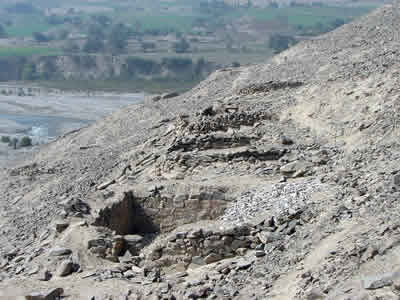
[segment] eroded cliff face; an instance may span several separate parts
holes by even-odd
[[[398,298],[399,258],[398,193],[400,189],[398,130],[396,124],[400,111],[398,105],[400,80],[399,39],[400,17],[392,6],[388,6],[322,37],[300,44],[259,66],[219,70],[186,94],[177,97],[146,99],[144,104],[131,106],[85,129],[69,134],[46,146],[31,163],[1,173],[0,187],[2,212],[0,242],[1,292],[27,295],[33,291],[62,288],[65,295],[75,299],[79,297],[145,299],[392,299]]]

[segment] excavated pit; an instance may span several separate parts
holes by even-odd
[[[106,227],[114,231],[119,235],[128,235],[135,234],[144,235],[156,233],[167,233],[182,225],[204,220],[214,220],[223,214],[231,201],[226,195],[226,189],[222,187],[204,186],[189,186],[183,185],[177,189],[174,187],[167,191],[163,190],[155,190],[145,196],[137,196],[132,191],[124,193],[122,197],[110,203],[98,212],[93,225]]]
[[[99,212],[99,214],[94,223],[95,226],[103,226],[113,230],[119,235],[134,234],[145,234],[159,232],[159,227],[155,224],[154,224],[151,218],[135,198],[132,192],[127,192],[121,201],[116,202],[111,205],[106,207]]]

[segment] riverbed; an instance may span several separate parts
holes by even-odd
[[[12,167],[21,161],[33,155],[40,149],[40,145],[50,142],[58,136],[62,135],[70,131],[84,127],[128,105],[142,102],[145,95],[140,93],[134,94],[129,94],[93,93],[89,94],[79,93],[63,93],[59,93],[34,95],[27,96],[9,95],[10,96],[0,95],[0,136],[6,136],[20,138],[24,136],[29,136],[33,142],[34,147],[23,148],[15,150],[4,143],[0,143],[0,168],[8,167]]]

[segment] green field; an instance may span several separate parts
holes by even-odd
[[[320,24],[328,24],[339,18],[347,20],[354,18],[367,13],[374,8],[369,6],[359,7],[310,6],[304,7],[300,6],[275,8],[271,7],[262,9],[260,8],[236,8],[226,12],[223,16],[215,17],[217,16],[202,14],[198,9],[198,4],[194,1],[185,0],[172,2],[168,1],[158,1],[142,3],[138,0],[133,4],[117,1],[96,3],[92,2],[88,2],[83,5],[88,6],[94,6],[98,5],[114,8],[114,12],[104,13],[110,17],[116,22],[118,21],[134,26],[139,23],[141,31],[156,30],[164,31],[169,30],[184,32],[191,32],[196,24],[196,19],[201,18],[207,20],[206,24],[215,24],[214,27],[220,27],[218,24],[235,22],[243,17],[248,17],[258,22],[277,22],[284,23],[295,26],[300,25],[304,27],[310,27]],[[11,37],[23,37],[32,36],[33,32],[45,32],[56,29],[63,25],[54,26],[46,22],[45,16],[41,14],[29,14],[25,15],[15,14],[6,17],[13,20],[13,24],[5,27],[7,34]],[[88,14],[81,14],[82,20],[88,20]]]
[[[54,55],[59,53],[59,51],[55,49],[44,47],[0,47],[0,58],[16,56],[30,56],[39,55],[43,56],[50,55]]]
[[[322,7],[289,7],[277,8],[257,9],[253,8],[248,11],[249,16],[253,17],[257,21],[262,22],[262,21],[285,20],[291,25],[300,25],[305,27],[314,26],[319,23],[326,24],[333,21],[338,18],[344,19],[348,19],[364,15],[373,9],[369,7],[358,7],[354,8],[346,7],[334,7],[324,6]]]
[[[35,32],[44,32],[46,31],[51,27],[47,24],[36,23],[34,24],[26,25],[16,24],[12,26],[8,27],[6,31],[9,37],[26,37],[31,36]]]
[[[144,30],[161,29],[172,29],[177,31],[186,32],[190,31],[193,26],[194,17],[189,16],[167,15],[156,16],[152,15],[146,16],[138,16],[134,19],[141,23],[143,27],[141,28]]]
[[[43,16],[31,14],[22,16],[20,15],[12,16],[13,24],[10,26],[5,26],[6,31],[9,37],[26,37],[31,36],[35,32],[45,32],[56,27],[56,26],[48,24]]]
[[[238,8],[221,17],[225,22],[229,23],[234,22],[244,17],[249,17],[257,22],[273,22],[286,23],[293,26],[313,27],[318,24],[327,25],[339,18],[348,21],[352,19],[368,13],[376,7],[358,7],[310,6],[305,7],[297,6],[295,7],[267,8],[263,9],[259,8],[252,8],[248,9],[242,8]],[[175,10],[168,10],[162,11],[155,8],[153,12],[145,11],[141,12],[129,11],[124,12],[120,11],[116,14],[112,14],[112,17],[119,19],[124,22],[132,24],[139,22],[142,30],[161,30],[172,29],[176,31],[187,32],[192,31],[195,24],[196,19],[200,17],[207,20],[207,24],[214,24],[219,20],[215,17],[188,12],[178,15]],[[162,7],[177,7],[177,3],[168,3],[162,3]]]

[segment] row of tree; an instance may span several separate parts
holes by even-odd
[[[123,36],[125,34],[115,34],[106,39],[101,39],[97,37],[92,36],[88,37],[82,47],[82,48],[76,43],[72,41],[67,42],[64,47],[64,51],[72,53],[76,53],[81,51],[87,53],[105,53],[110,52],[113,54],[119,54],[124,53],[127,47],[128,43],[128,38]],[[172,44],[173,51],[179,54],[188,52],[192,46],[190,44],[185,38],[181,38],[180,40]],[[146,41],[141,43],[141,48],[143,52],[154,51],[157,47],[155,42]]]
[[[154,78],[159,78],[164,77],[168,78],[189,79],[202,79],[215,69],[214,65],[203,58],[200,58],[194,61],[190,58],[178,57],[165,57],[159,61],[140,57],[132,56],[126,58],[121,67],[121,71],[120,75],[113,75],[113,79],[132,79],[150,76]],[[17,72],[14,76],[13,80],[26,80],[30,81],[39,80],[55,80],[62,79],[62,73],[57,66],[56,57],[42,57],[39,61],[35,61],[24,58],[20,58],[12,64],[8,60],[8,65],[4,64],[4,67],[10,68]],[[76,65],[88,70],[98,68],[96,56],[92,55],[74,55],[70,57]]]
[[[0,24],[0,38],[6,38],[8,36],[6,31],[3,25]]]
[[[302,32],[306,35],[317,35],[325,33],[333,30],[345,24],[346,23],[345,19],[337,18],[336,19],[326,24],[318,23],[311,27],[306,27],[298,26],[298,30]],[[269,42],[269,48],[273,49],[274,53],[279,53],[296,44],[297,40],[293,36],[282,34],[275,34],[270,37]]]
[[[23,147],[28,147],[32,146],[32,140],[29,136],[25,136],[23,137],[19,140],[18,138],[14,137],[12,138],[8,136],[3,136],[0,138],[0,142],[8,144],[8,146],[13,147],[13,149],[15,149]]]
[[[169,75],[168,76],[172,78],[189,79],[201,79],[213,70],[213,66],[203,58],[200,58],[194,62],[191,58],[173,57],[168,57],[164,58],[159,62],[151,59],[147,59],[139,57],[128,57],[123,67],[122,76],[126,78],[134,78],[141,75],[158,77],[166,71]]]

